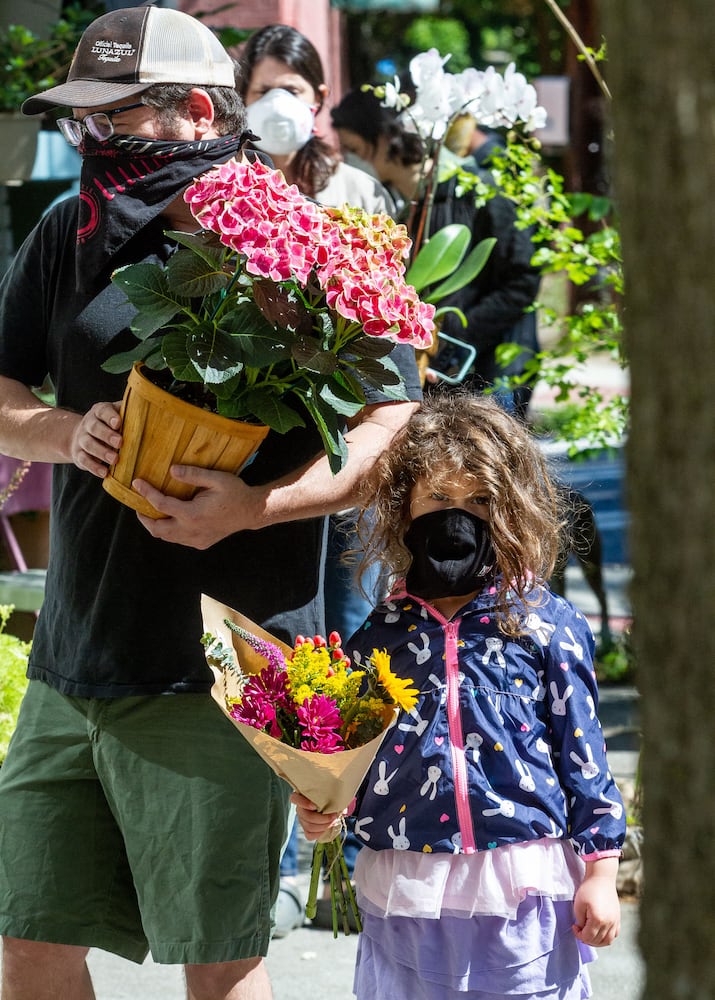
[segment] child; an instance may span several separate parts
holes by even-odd
[[[567,601],[550,593],[546,584],[558,552],[563,519],[540,452],[523,427],[488,398],[437,392],[428,397],[380,465],[375,496],[371,501],[372,532],[367,544],[368,558],[380,559],[397,585],[345,647],[357,665],[375,648],[387,648],[394,672],[412,678],[421,695],[417,706],[388,732],[358,795],[354,829],[365,845],[358,855],[354,874],[364,927],[359,944],[354,986],[358,1000],[517,1000],[580,1000],[591,995],[586,964],[595,957],[591,947],[610,944],[619,932],[619,904],[614,881],[626,826],[622,801],[609,771],[598,717],[592,633],[583,615]],[[308,839],[327,839],[341,817],[319,814],[307,799],[293,795]]]

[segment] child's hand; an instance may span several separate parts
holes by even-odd
[[[347,810],[340,813],[320,813],[314,803],[299,793],[294,791],[289,799],[296,807],[297,817],[308,841],[329,842],[339,835],[342,827],[342,820]]]
[[[582,883],[575,894],[574,905],[575,919],[574,932],[578,939],[585,944],[597,947],[610,945],[618,935],[620,928],[620,905],[616,889],[616,875],[618,867],[618,859],[609,857],[586,863],[586,874]]]

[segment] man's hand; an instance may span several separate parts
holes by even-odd
[[[327,456],[321,452],[301,467],[268,484],[250,487],[235,475],[183,465],[172,466],[171,474],[174,478],[199,487],[199,491],[192,500],[184,501],[168,497],[138,478],[131,486],[165,517],[156,520],[138,514],[141,522],[154,537],[204,550],[237,531],[261,529],[274,524],[323,516],[354,505],[366,483],[376,460],[407,421],[416,407],[413,403],[372,404],[365,408],[346,435],[350,457],[346,465],[336,476],[331,472]]]
[[[109,468],[116,462],[122,441],[120,432],[121,424],[119,413],[120,403],[101,402],[94,405],[79,421],[72,434],[70,445],[71,461],[79,468],[89,472],[102,479],[108,474]]]
[[[164,517],[158,520],[137,513],[140,521],[153,537],[202,550],[206,549],[236,531],[261,527],[254,515],[256,491],[232,473],[207,470],[192,466],[173,466],[170,473],[177,479],[199,487],[198,493],[190,500],[181,500],[166,495],[143,480],[135,480],[132,484],[133,489],[147,500]]]

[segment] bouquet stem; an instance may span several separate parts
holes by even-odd
[[[315,843],[308,898],[306,906],[306,915],[310,920],[316,917],[318,885],[323,881],[322,872],[324,865],[326,870],[326,876],[330,889],[333,937],[337,938],[340,924],[346,936],[350,934],[350,916],[359,932],[363,929],[352,884],[343,853],[342,835],[327,843]]]

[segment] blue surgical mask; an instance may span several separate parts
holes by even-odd
[[[286,155],[302,148],[308,141],[313,133],[314,123],[314,110],[309,106],[289,92],[281,88],[274,88],[266,93],[258,100],[247,107],[247,127],[261,138],[253,143],[260,150],[272,155]]]

